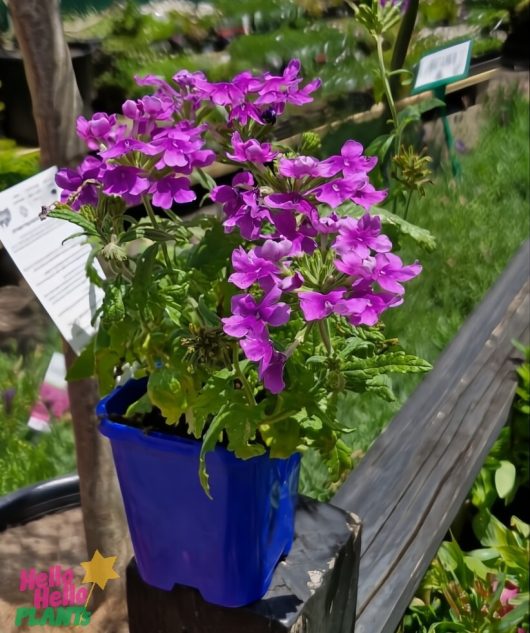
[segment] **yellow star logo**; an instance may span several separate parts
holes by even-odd
[[[82,583],[95,583],[102,589],[104,589],[108,580],[119,578],[119,574],[112,568],[116,561],[117,556],[103,557],[98,550],[96,550],[91,560],[86,562],[80,562],[81,566],[85,569],[85,574]]]

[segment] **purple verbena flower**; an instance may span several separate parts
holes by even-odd
[[[120,139],[123,135],[125,131],[125,126],[117,126],[117,115],[108,115],[105,113],[95,113],[89,121],[83,116],[78,117],[76,125],[76,130],[79,137],[85,142],[89,149],[94,150],[99,150],[103,144],[105,146],[110,145]]]
[[[363,156],[363,146],[356,141],[349,140],[342,147],[340,156],[333,156],[321,162],[320,171],[323,176],[330,177],[335,175],[342,171],[343,175],[347,178],[356,176],[359,174],[365,174],[375,167],[377,163],[377,158]]]
[[[242,339],[240,343],[242,349],[248,359],[259,363],[258,374],[264,385],[271,393],[276,394],[284,390],[285,386],[283,378],[283,373],[287,357],[286,355],[274,349],[266,331],[260,335],[247,337]]]
[[[262,257],[258,257],[253,249],[247,253],[241,246],[232,253],[232,264],[235,271],[229,278],[229,281],[238,287],[244,289],[248,288],[255,283],[266,283],[267,281],[274,280],[279,276],[279,270],[277,265],[273,262]]]
[[[291,178],[300,179],[306,177],[314,178],[323,175],[321,172],[320,163],[316,158],[309,156],[299,156],[293,159],[281,158],[279,161],[278,173],[283,176]]]
[[[187,203],[196,199],[196,194],[190,188],[190,182],[188,178],[184,177],[179,177],[171,174],[153,182],[152,183],[149,192],[153,194],[152,199],[154,205],[164,209],[170,209],[174,202],[181,203]]]
[[[103,192],[107,194],[121,197],[130,204],[138,204],[142,194],[147,192],[150,186],[150,182],[145,176],[144,172],[139,168],[131,166],[116,165],[105,170],[102,177]]]
[[[391,250],[392,244],[388,237],[381,233],[381,221],[379,216],[372,216],[367,213],[359,219],[349,217],[345,218],[341,218],[338,222],[338,234],[333,245],[334,249],[339,253],[345,253],[352,251],[362,258],[369,257],[371,250],[378,252],[387,252]]]
[[[230,159],[236,162],[248,162],[256,164],[263,164],[272,161],[279,153],[271,150],[271,143],[261,143],[254,139],[243,141],[240,136],[239,132],[234,132],[231,137],[231,141],[233,149],[233,153],[226,152],[226,156]]]
[[[346,291],[346,288],[340,288],[327,293],[323,293],[311,291],[299,293],[300,307],[304,316],[307,321],[321,320],[327,317],[333,312],[336,305],[343,297]]]
[[[232,297],[232,317],[223,318],[223,329],[226,334],[239,338],[249,335],[260,335],[264,332],[266,325],[277,327],[283,325],[288,322],[291,309],[287,304],[278,301],[282,293],[281,289],[275,286],[258,302],[249,294]]]

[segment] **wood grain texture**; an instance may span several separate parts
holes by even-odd
[[[514,368],[515,351],[512,344],[513,339],[528,341],[530,324],[530,245],[527,240],[498,281],[461,329],[435,366],[373,446],[333,499],[334,505],[358,514],[363,523],[363,539],[360,563],[356,633],[393,633],[453,519],[464,500],[488,452],[507,418],[516,384]]]
[[[133,558],[127,570],[127,593],[130,633],[353,633],[360,543],[360,525],[357,518],[332,506],[301,498],[296,517],[296,534],[291,553],[276,568],[270,589],[261,601],[240,609],[223,608],[205,602],[196,589],[176,585],[170,592],[153,588],[142,581]]]

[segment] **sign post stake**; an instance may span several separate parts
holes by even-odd
[[[17,0],[8,4],[15,32],[22,55],[32,101],[41,154],[42,168],[73,163],[86,152],[75,132],[75,122],[83,106],[76,82],[68,48],[63,33],[58,0]],[[105,555],[116,555],[123,568],[130,557],[128,533],[109,445],[98,433],[95,406],[98,400],[98,389],[96,381],[92,379],[69,383],[68,387],[75,438],[84,526],[89,557],[97,548]],[[67,368],[73,361],[76,355],[65,341],[64,346]]]
[[[447,115],[447,107],[445,104],[445,99],[446,89],[445,84],[434,89],[434,94],[436,98],[444,102],[444,106],[440,106],[439,110],[443,127],[445,139],[451,164],[452,175],[456,178],[460,178],[462,171],[462,167],[457,155],[454,138]]]

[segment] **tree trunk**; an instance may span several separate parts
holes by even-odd
[[[22,55],[31,96],[41,153],[41,164],[43,168],[55,165],[64,165],[75,162],[85,153],[84,145],[75,133],[75,123],[78,115],[82,113],[83,104],[76,82],[69,51],[62,28],[58,0],[14,0],[9,6],[15,32]],[[122,577],[131,552],[129,538],[109,444],[98,432],[95,406],[98,400],[97,382],[92,379],[69,383],[68,387],[75,438],[81,498],[88,558],[98,549],[105,556],[118,555],[117,569]],[[63,343],[68,368],[76,356],[64,341]],[[109,583],[110,592],[120,583]],[[101,597],[99,592],[94,592],[94,598]]]

